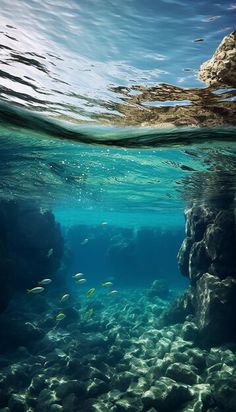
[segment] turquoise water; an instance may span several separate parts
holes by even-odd
[[[0,63],[0,227],[0,279],[2,287],[0,306],[0,412],[235,412],[235,344],[202,349],[194,340],[193,316],[189,313],[184,324],[164,324],[165,312],[188,286],[190,280],[181,276],[177,263],[177,254],[185,235],[184,208],[205,204],[221,209],[235,197],[236,184],[235,91],[234,87],[208,87],[197,78],[200,65],[210,58],[223,38],[234,30],[236,5],[230,1],[128,0],[117,2],[110,0],[65,1],[1,0]],[[45,278],[49,280],[36,295],[33,290]],[[73,276],[77,273],[84,281],[80,284]]]

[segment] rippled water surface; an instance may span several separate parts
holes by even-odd
[[[30,0],[9,2],[1,0],[0,62],[1,174],[0,194],[2,198],[20,198],[38,200],[42,205],[53,207],[61,218],[71,220],[78,219],[78,209],[82,218],[91,221],[107,216],[115,222],[156,224],[155,222],[182,224],[180,213],[188,201],[219,197],[235,191],[235,90],[206,87],[197,77],[200,65],[211,57],[223,37],[234,30],[236,4],[231,2],[166,0],[150,1],[128,0],[119,2],[104,0],[41,2]]]

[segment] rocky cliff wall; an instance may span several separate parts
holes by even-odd
[[[224,206],[224,208],[214,207],[211,203],[198,205],[194,204],[185,211],[186,225],[186,237],[183,242],[178,255],[178,262],[180,270],[184,276],[190,277],[190,285],[186,293],[181,297],[164,317],[164,321],[168,323],[180,322],[184,321],[190,317],[197,327],[197,332],[194,336],[198,344],[205,346],[217,345],[231,341],[236,341],[236,321],[235,317],[236,309],[236,250],[235,219],[235,207],[233,200]]]
[[[1,286],[0,295],[0,312],[5,309],[9,301],[16,291],[23,290],[36,286],[38,281],[43,278],[53,276],[56,271],[59,267],[61,258],[63,253],[63,240],[59,226],[55,221],[54,216],[51,211],[47,210],[25,202],[17,201],[1,201],[0,206],[0,268],[1,266],[0,277]]]

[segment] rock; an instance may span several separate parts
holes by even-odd
[[[26,387],[30,384],[31,378],[31,377],[29,373],[29,369],[30,369],[28,364],[20,363],[22,364],[12,364],[8,373],[6,377],[6,379],[8,386],[13,386],[18,389],[22,389]]]
[[[223,280],[208,273],[205,273],[197,283],[196,298],[196,322],[199,333],[199,343],[203,345],[217,345],[231,340],[235,340],[236,326],[235,322],[236,300],[236,280],[229,277]]]
[[[108,365],[113,366],[120,362],[124,355],[124,352],[120,349],[115,346],[112,346],[109,351],[109,353],[106,361]]]
[[[175,324],[177,324],[185,321],[186,317],[190,314],[194,314],[194,307],[193,303],[194,295],[194,290],[192,286],[189,286],[187,290],[183,293],[183,295],[178,298],[170,308],[163,312],[158,322],[160,326],[165,326]]]
[[[89,380],[87,384],[86,392],[88,397],[95,397],[99,396],[104,393],[109,391],[109,385],[103,381],[97,378],[92,379],[94,380]]]
[[[194,322],[185,322],[183,325],[181,335],[184,340],[196,341],[198,334],[198,329]]]
[[[236,40],[236,33],[235,31],[224,37],[218,48],[216,50],[212,58],[204,63],[200,66],[199,75],[199,79],[203,81],[208,85],[213,85],[219,87],[235,87],[236,85],[235,70],[236,72],[236,48],[235,44]]]
[[[192,284],[195,284],[197,280],[201,277],[202,273],[206,272],[208,269],[210,265],[210,260],[207,254],[206,248],[205,244],[203,240],[194,243],[191,248],[189,255],[189,275]]]
[[[58,398],[61,399],[65,398],[68,395],[72,393],[73,393],[80,398],[85,396],[86,391],[85,386],[83,383],[76,380],[71,380],[69,381],[60,383],[55,389],[55,392]]]
[[[236,279],[236,263],[235,206],[232,191],[222,192],[222,186],[227,187],[227,179],[219,180],[216,175],[215,181],[209,184],[209,196],[205,199],[203,204],[193,205],[185,210],[187,236],[183,242],[178,254],[178,262],[181,273],[190,278],[192,287],[165,313],[161,317],[163,325],[176,321],[183,322],[190,313],[198,329],[194,328],[192,339],[203,345],[215,345],[236,340],[235,323],[232,315],[236,307],[234,303],[235,295],[235,285],[233,279]],[[185,326],[182,332],[185,339],[190,331],[190,327]]]
[[[189,257],[193,242],[192,238],[188,237],[186,237],[183,241],[177,256],[178,266],[180,271],[183,276],[189,277]]]
[[[228,208],[224,205],[225,209],[217,208],[204,205],[193,206],[185,211],[187,237],[183,242],[178,254],[178,262],[181,273],[185,276],[189,276],[193,285],[203,274],[207,272],[218,276],[223,279],[227,276],[236,277],[236,258],[235,249],[236,243],[234,226],[234,217],[233,208],[230,207],[230,199]]]
[[[47,387],[47,385],[45,381],[45,376],[43,375],[41,376],[34,376],[29,387],[29,390],[30,394],[37,396],[41,391]]]
[[[23,397],[17,394],[13,394],[9,400],[8,405],[8,406],[12,412],[26,412],[26,406],[25,401]]]
[[[125,396],[124,398],[120,399],[115,402],[116,410],[116,412],[141,412],[143,411],[143,407],[142,403],[140,399],[136,399],[132,397]]]
[[[94,379],[96,378],[101,380],[107,383],[109,383],[110,379],[109,378],[105,373],[101,372],[98,368],[91,366],[87,369],[86,379]],[[106,365],[104,365],[105,372],[107,373],[109,372]]]
[[[198,375],[193,371],[189,365],[185,365],[180,363],[173,363],[167,368],[166,372],[166,376],[176,381],[177,382],[189,385],[193,385],[197,383],[198,383],[199,379]]]
[[[51,405],[55,403],[55,397],[54,392],[48,389],[43,389],[39,394],[37,401],[36,408],[37,412],[48,412],[48,411],[51,406]]]
[[[195,349],[188,349],[187,354],[187,355],[189,359],[189,364],[191,364],[196,368],[197,368],[199,374],[201,375],[201,373],[205,370],[207,363],[206,365],[206,360],[207,356],[205,351],[201,349],[197,348],[193,348]]]
[[[0,260],[1,270],[0,279],[1,285],[0,313],[5,309],[9,301],[17,291],[24,291],[28,288],[34,287],[36,282],[40,279],[43,273],[47,273],[48,277],[52,277],[59,266],[63,251],[63,240],[59,226],[56,222],[52,212],[25,201],[18,200],[14,200],[7,201],[1,200],[0,205],[0,223],[1,227],[0,242]],[[53,249],[53,253],[48,257],[49,249]]]
[[[93,398],[85,400],[84,400],[78,404],[77,409],[73,410],[73,412],[83,411],[90,412],[117,412],[116,408],[112,407],[110,401],[108,404],[106,401],[106,403],[99,399]],[[66,410],[65,412],[72,412],[70,410]],[[64,408],[63,411],[64,412]]]
[[[190,208],[186,208],[185,212],[186,228],[186,236],[194,242],[198,242],[202,240],[205,231],[208,223],[212,221],[213,215],[212,211],[207,207],[204,205],[198,206],[194,205]]]
[[[135,381],[137,381],[137,377],[135,374],[128,371],[126,371],[122,373],[115,376],[115,379],[113,383],[112,383],[114,387],[118,389],[123,392],[125,392],[128,388],[131,383]]]
[[[235,261],[235,250],[234,245],[235,240],[234,221],[234,217],[232,211],[220,211],[215,220],[214,224],[209,225],[205,233],[204,240],[206,247],[208,255],[212,261],[231,262]]]
[[[219,348],[211,348],[209,353],[207,354],[206,359],[206,364],[208,368],[216,364],[221,362],[221,352],[217,349]]]
[[[213,386],[213,396],[217,406],[218,407],[220,411],[235,412],[236,408],[236,380],[235,376],[230,376],[230,378],[220,378],[217,380]]]
[[[160,378],[156,385],[151,387],[148,391],[144,392],[142,396],[142,401],[144,405],[145,409],[151,408],[155,408],[159,412],[167,412],[173,410],[177,410],[185,403],[191,400],[192,396],[188,388],[184,387],[183,385],[179,385],[171,379],[167,378]]]
[[[63,406],[55,403],[51,405],[49,409],[49,412],[63,412]]]
[[[77,412],[79,409],[79,400],[77,396],[73,393],[71,393],[65,397],[62,402],[63,409],[63,412]],[[82,408],[81,410],[83,410]]]

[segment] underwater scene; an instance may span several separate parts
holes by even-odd
[[[236,3],[231,0],[119,0],[57,0],[1,0],[0,61],[0,356],[0,412],[236,412],[236,75]]]

